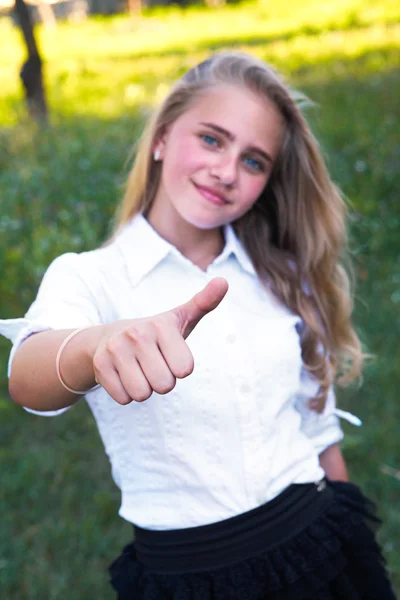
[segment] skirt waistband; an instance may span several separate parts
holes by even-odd
[[[156,571],[169,572],[199,571],[219,568],[252,556],[281,544],[301,531],[323,511],[333,498],[333,492],[323,479],[315,484],[293,484],[268,503],[247,512],[219,522],[197,527],[174,530],[149,530],[134,526],[135,545],[138,561],[144,566]]]

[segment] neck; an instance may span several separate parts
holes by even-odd
[[[183,219],[175,212],[169,211],[167,216],[164,211],[157,210],[157,205],[153,205],[148,212],[146,217],[151,226],[156,230],[159,235],[178,249],[180,253],[204,271],[222,251],[224,244],[222,229],[218,228],[207,230],[200,229],[192,225]]]

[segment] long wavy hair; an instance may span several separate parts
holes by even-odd
[[[301,111],[302,105],[308,101],[305,96],[290,89],[270,66],[246,54],[234,52],[222,52],[214,55],[190,70],[176,82],[168,96],[149,121],[138,145],[134,164],[128,178],[124,197],[117,214],[115,233],[136,213],[147,212],[156,195],[160,181],[161,164],[153,159],[154,146],[166,128],[184,113],[200,96],[215,86],[226,84],[244,87],[273,102],[283,117],[285,125],[284,141],[268,183],[256,203],[247,213],[232,224],[238,237],[249,255],[259,277],[288,308],[301,317],[305,326],[301,341],[303,363],[320,384],[318,396],[310,400],[310,408],[318,412],[323,412],[329,387],[336,379],[342,386],[359,376],[364,359],[358,337],[351,323],[352,301],[348,276],[342,264],[345,258],[346,238],[346,206],[340,192],[331,180],[319,147]]]

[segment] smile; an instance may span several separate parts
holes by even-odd
[[[230,203],[230,201],[222,194],[218,191],[212,188],[206,186],[202,186],[195,183],[193,183],[198,192],[207,200],[217,206],[222,206]]]

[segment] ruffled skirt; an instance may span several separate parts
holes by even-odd
[[[149,531],[135,528],[135,542],[128,545],[110,567],[111,582],[119,600],[396,600],[386,570],[383,556],[375,538],[375,531],[380,522],[375,513],[374,506],[353,483],[324,482],[319,486],[314,484],[292,485],[279,496],[264,506],[219,523],[189,529],[170,531]]]

